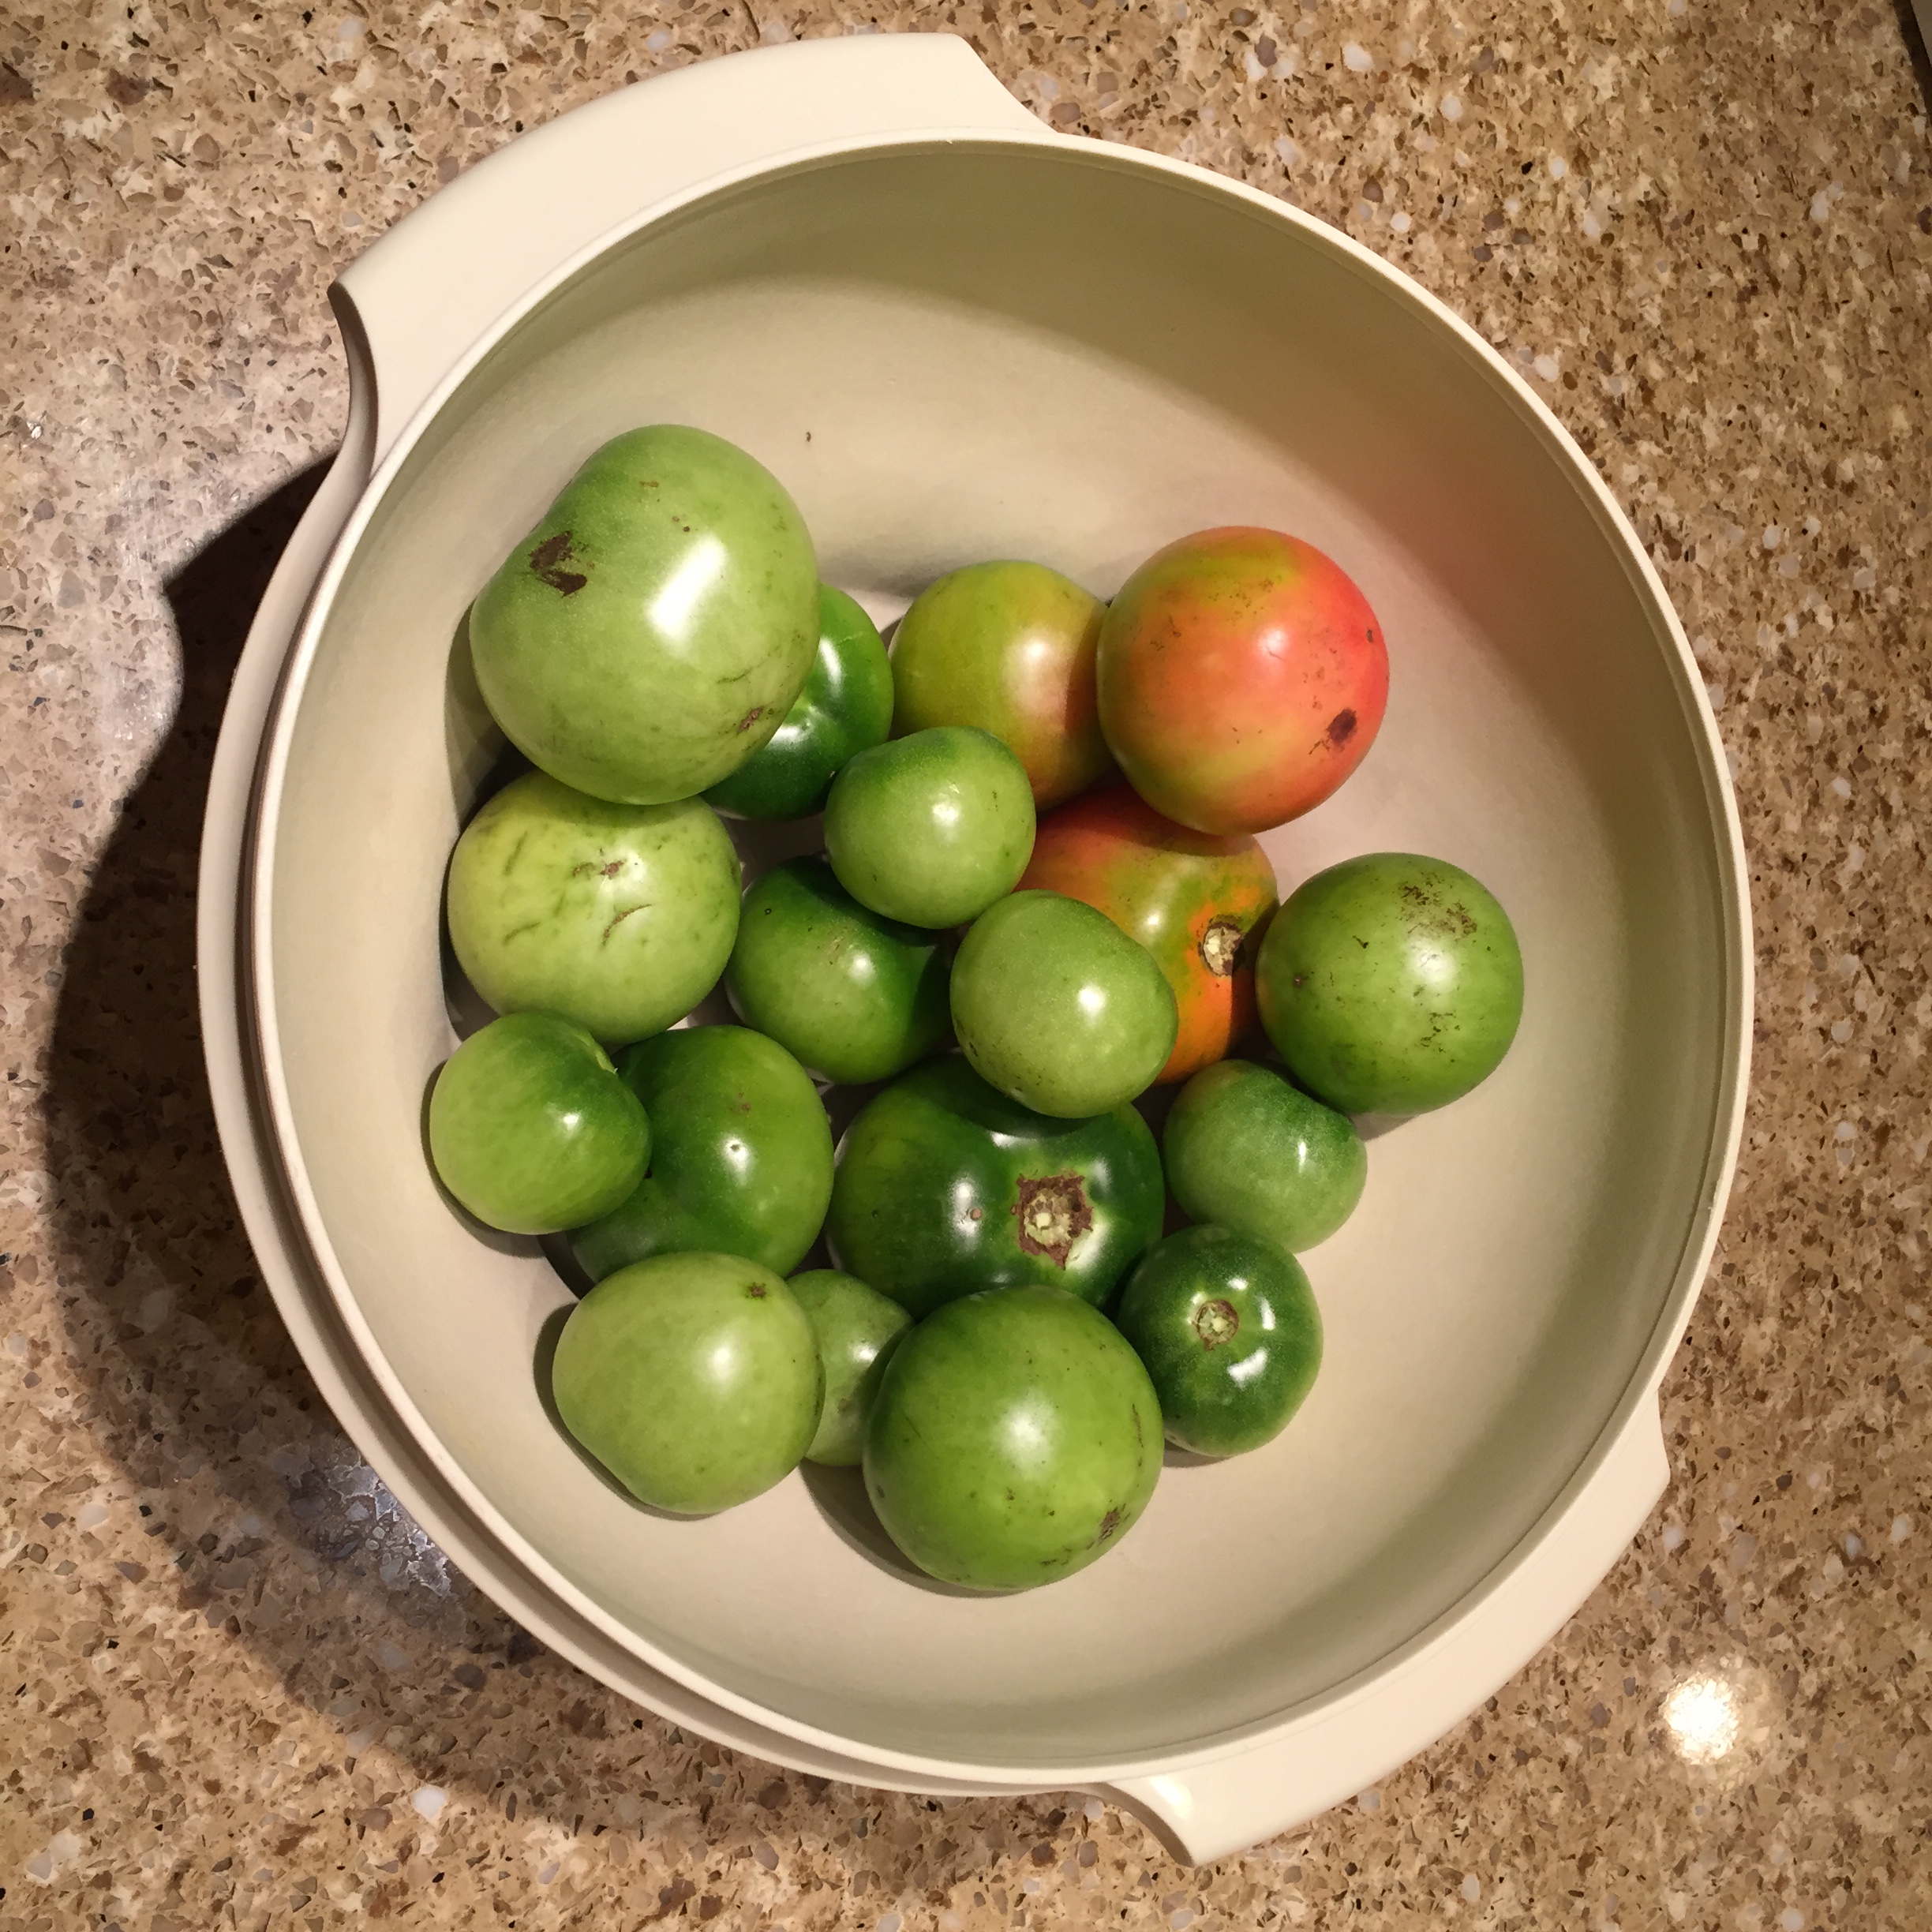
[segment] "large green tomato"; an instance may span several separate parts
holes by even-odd
[[[1025,771],[1006,747],[989,732],[973,728],[943,727],[920,732],[859,754],[835,778],[825,811],[826,853],[841,883],[862,904],[889,918],[930,929],[964,923],[1013,888],[1028,862],[1036,827],[1033,802]]]
[[[711,1513],[747,1500],[777,1483],[799,1462],[817,1428],[823,1383],[812,1323],[782,1280],[752,1261],[724,1254],[695,1252],[661,1256],[621,1269],[592,1289],[571,1312],[559,1338],[552,1365],[552,1387],[559,1415],[572,1437],[641,1502],[688,1515]]]
[[[777,479],[741,449],[695,428],[661,425],[619,435],[591,455],[477,597],[470,614],[470,637],[478,687],[496,721],[534,763],[574,788],[612,800],[651,804],[688,798],[726,777],[768,742],[784,721],[812,665],[818,641],[818,578],[811,541],[797,508]]]
[[[1120,1279],[1160,1234],[1166,1198],[1157,1148],[1147,1124],[1131,1106],[1075,1121],[1042,1116],[996,1092],[960,1057],[949,1055],[913,1070],[867,1104],[843,1140],[826,1233],[837,1265],[898,1301],[917,1319],[949,1301],[990,1287],[1029,1283],[1059,1286],[1098,1306],[1105,1305]]]
[[[516,780],[485,804],[459,840],[450,865],[447,901],[451,938],[459,962],[484,1000],[500,1013],[535,1008],[566,1014],[612,1046],[659,1033],[687,1013],[712,989],[728,959],[738,927],[740,867],[729,837],[716,814],[698,800],[650,806],[613,804],[574,790],[538,770]]]
[[[1440,1106],[1466,1094],[1494,1071],[1506,1054],[1520,1021],[1525,979],[1516,934],[1501,906],[1478,881],[1451,863],[1416,855],[1383,852],[1349,859],[1309,878],[1289,898],[1270,928],[1256,965],[1257,1002],[1265,1030],[1297,1080],[1331,1106],[1348,1113],[1415,1114]]]
[[[1255,1449],[1279,1434],[1302,1403],[1316,1376],[1322,1354],[1322,1327],[1306,1275],[1291,1255],[1268,1241],[1218,1226],[1187,1228],[1163,1240],[1138,1266],[1121,1293],[1114,1321],[1147,1368],[1159,1399],[1168,1440],[1197,1453],[1222,1457]]]
[[[758,821],[791,820],[822,811],[835,773],[852,755],[886,740],[891,728],[893,702],[893,672],[877,628],[855,600],[829,586],[821,586],[818,653],[801,691],[775,736],[763,747],[704,795],[715,808],[730,815]]]
[[[747,1024],[778,1041],[814,1073],[831,1081],[859,1084],[890,1077],[935,1049],[949,1037],[948,963],[935,934],[870,912],[844,891],[824,859],[800,857],[779,866],[758,879],[747,896],[725,982],[733,1006]]]
[[[1360,1136],[1350,1118],[1313,1099],[1268,1069],[1249,1061],[1227,1059],[1200,1071],[1181,1090],[1164,1122],[1163,1149],[1169,1187],[1184,1211],[1196,1222],[1219,1223],[1296,1251],[1315,1246],[1335,1232],[1354,1211],[1365,1185],[1368,1155]]]
[[[627,1197],[645,1170],[651,1139],[645,1110],[594,1039],[582,1027],[552,1014],[532,1012],[499,1018],[460,1045],[438,1073],[429,1106],[429,1138],[433,1165],[445,1188],[479,1220],[506,1231],[534,1234],[559,1231],[607,1211]]]
[[[804,1458],[828,1466],[848,1466],[859,1464],[879,1380],[894,1342],[912,1325],[904,1309],[856,1279],[832,1268],[808,1271],[793,1277],[788,1286],[812,1322],[824,1371],[825,1395],[818,1428]]]
[[[784,1048],[760,1034],[732,1026],[680,1028],[635,1046],[620,1058],[619,1072],[651,1116],[653,1144],[650,1172],[621,1205],[573,1234],[570,1246],[578,1264],[593,1282],[629,1264],[665,1252],[710,1251],[744,1256],[781,1274],[795,1268],[818,1237],[832,1189],[833,1147],[825,1107],[807,1074]]]
[[[989,907],[970,930],[953,963],[951,1013],[961,1047],[978,1071],[1001,1091],[1042,1113],[1074,1118],[1100,1114],[1137,1095],[1156,1079],[1174,1046],[1178,1022],[1175,995],[1152,955],[1094,908],[1057,893],[1035,889],[1016,893]]]
[[[867,1488],[880,1521],[901,1551],[928,1574],[970,1589],[1012,1591],[1051,1582],[1078,1571],[1117,1546],[1142,1513],[1158,1480],[1163,1458],[1160,1404],[1139,1359],[1104,1316],[1055,1288],[1020,1287],[992,1290],[949,1304],[906,1335],[887,1365],[874,1410],[863,1459]]]
[[[975,725],[993,732],[1014,752],[1028,773],[1037,808],[1043,811],[1083,790],[1111,769],[1113,760],[1101,732],[1095,700],[1095,650],[1106,607],[1078,584],[1043,565],[1024,561],[996,561],[968,566],[941,578],[921,593],[897,626],[890,660],[895,693],[893,728],[898,736],[938,725]]]

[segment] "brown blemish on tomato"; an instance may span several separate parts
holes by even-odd
[[[1344,708],[1331,719],[1327,728],[1326,736],[1330,744],[1339,749],[1353,736],[1357,727],[1357,716],[1353,708]]]
[[[573,556],[572,534],[567,530],[556,533],[541,543],[529,555],[530,568],[539,578],[564,596],[570,596],[582,590],[588,581],[586,575],[562,567]]]
[[[1219,915],[1209,921],[1199,945],[1200,956],[1209,972],[1215,977],[1231,977],[1236,971],[1244,936],[1238,922],[1230,915]]]
[[[768,1292],[762,1284],[754,1282],[748,1285],[748,1294],[753,1298],[762,1299],[767,1298]]]
[[[1064,1268],[1073,1244],[1093,1226],[1093,1212],[1079,1174],[1065,1174],[1038,1178],[1022,1178],[1018,1183],[1019,1200],[1012,1211],[1019,1219],[1018,1241],[1024,1253],[1047,1256]]]
[[[736,728],[737,732],[741,734],[751,728],[762,715],[766,707],[760,706],[754,707],[744,716]]]
[[[1102,1519],[1098,1532],[1092,1541],[1095,1544],[1103,1543],[1109,1540],[1119,1527],[1123,1511],[1117,1506],[1108,1510]]]

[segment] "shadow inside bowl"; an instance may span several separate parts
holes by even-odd
[[[843,1543],[896,1578],[932,1594],[968,1600],[1005,1593],[973,1591],[932,1578],[910,1563],[892,1541],[871,1507],[859,1466],[831,1466],[803,1462],[798,1472],[820,1515]]]

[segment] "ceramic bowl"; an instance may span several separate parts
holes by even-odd
[[[826,1774],[934,1791],[1108,1790],[1200,1857],[1253,1840],[1361,1788],[1477,1705],[1557,1628],[1619,1555],[1665,1480],[1655,1389],[1702,1280],[1731,1169],[1744,1086],[1750,953],[1735,809],[1700,680],[1653,569],[1591,466],[1512,368],[1426,293],[1355,243],[1272,198],[1174,162],[1048,133],[949,38],[816,43],[733,58],[631,88],[519,141],[411,215],[344,275],[337,297],[357,379],[349,442],[263,608],[224,736],[204,866],[204,972],[212,1065],[236,1182],[280,1305],[346,1427],[454,1558],[541,1635],[635,1696],[728,1742]],[[586,1466],[546,1413],[539,1357],[571,1296],[532,1243],[481,1241],[439,1196],[421,1152],[425,1088],[451,1046],[437,920],[446,856],[500,743],[466,676],[466,604],[586,453],[622,428],[694,422],[743,445],[783,480],[813,530],[823,574],[888,620],[933,576],[972,560],[1033,556],[1109,596],[1139,559],[1180,534],[1234,522],[1290,530],[1335,556],[1365,590],[1388,637],[1393,692],[1379,743],[1331,801],[1264,839],[1283,886],[1363,850],[1422,850],[1474,871],[1512,913],[1528,976],[1522,1032],[1500,1073],[1463,1102],[1377,1133],[1361,1209],[1308,1263],[1327,1324],[1323,1376],[1296,1423],[1265,1451],[1225,1464],[1169,1466],[1141,1525],[1103,1562],[1046,1589],[983,1598],[927,1587],[892,1559],[852,1482],[799,1473],[748,1506],[698,1522],[641,1512]]]

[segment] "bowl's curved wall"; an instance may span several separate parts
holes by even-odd
[[[1727,1090],[1727,840],[1687,672],[1663,613],[1545,422],[1425,305],[1310,227],[1118,152],[972,143],[880,151],[814,164],[722,193],[610,249],[507,335],[424,432],[377,506],[329,607],[288,731],[270,869],[272,967],[264,993],[299,1155],[335,1260],[393,1372],[451,1459],[553,1568],[678,1666],[869,1754],[914,1754],[1051,1780],[1248,1730],[1365,1668],[1445,1612],[1519,1542],[1603,1432],[1672,1301],[1714,1181]],[[747,447],[792,489],[816,535],[823,573],[888,615],[941,570],[987,556],[1032,556],[1109,594],[1140,556],[1187,530],[1234,521],[1285,526],[1327,549],[1363,586],[1390,638],[1395,687],[1381,741],[1334,801],[1267,840],[1285,884],[1354,851],[1419,848],[1468,866],[1517,919],[1530,979],[1523,1032],[1501,1072],[1465,1103],[1379,1136],[1362,1209],[1309,1264],[1328,1324],[1328,1361],[1303,1416],[1268,1450],[1226,1466],[1170,1470],[1141,1527],[1102,1564],[1043,1592],[976,1601],[916,1587],[838,1533],[837,1495],[799,1478],[716,1520],[675,1524],[635,1511],[586,1466],[545,1419],[532,1365],[566,1293],[528,1244],[484,1245],[438,1196],[420,1148],[424,1089],[447,1048],[436,922],[443,863],[493,744],[461,673],[466,601],[590,448],[650,420],[692,421]]]

